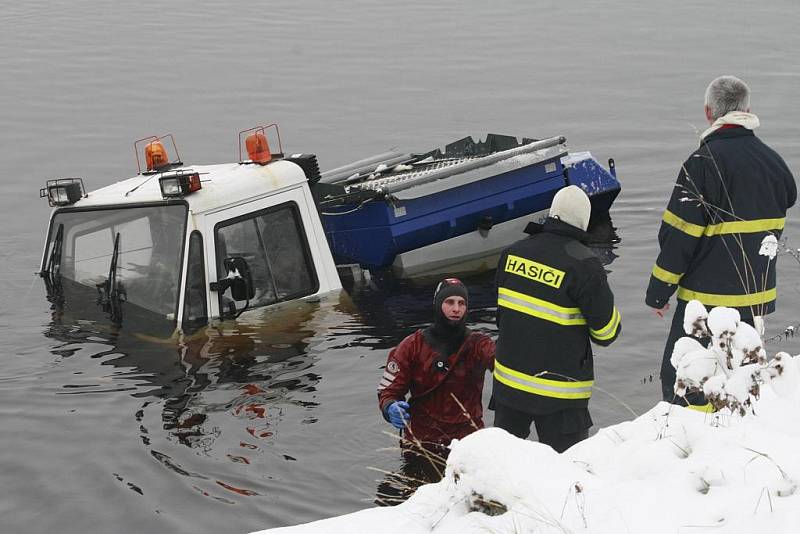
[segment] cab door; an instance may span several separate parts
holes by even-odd
[[[208,214],[205,218],[206,256],[210,282],[222,280],[229,275],[223,264],[226,258],[243,258],[247,263],[254,293],[244,300],[237,300],[230,289],[209,292],[209,315],[213,317],[234,317],[244,309],[253,309],[315,294],[320,290],[320,276],[316,267],[320,255],[319,244],[314,237],[312,215],[301,187]]]

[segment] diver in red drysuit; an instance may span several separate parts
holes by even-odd
[[[404,448],[412,447],[416,444],[440,446],[442,450],[455,438],[462,438],[483,426],[482,392],[485,372],[493,368],[496,344],[488,335],[470,331],[466,326],[468,298],[467,288],[457,278],[446,278],[438,285],[434,297],[434,323],[408,336],[390,352],[378,389],[379,405],[384,418],[397,428],[402,429]]]

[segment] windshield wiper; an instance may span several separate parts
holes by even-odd
[[[60,223],[46,263],[45,269],[39,273],[45,282],[48,298],[52,301],[62,298],[62,290],[60,280],[60,274],[62,257],[64,225]]]
[[[118,324],[122,324],[122,303],[126,301],[126,292],[123,286],[117,279],[117,266],[119,255],[120,232],[118,232],[115,237],[114,247],[113,251],[107,280],[96,285],[99,294],[97,303],[102,307],[103,311],[109,313],[112,322]]]

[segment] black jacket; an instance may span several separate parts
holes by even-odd
[[[752,131],[740,126],[716,131],[706,137],[701,145],[683,164],[663,218],[659,233],[660,253],[653,269],[646,295],[646,304],[658,308],[662,307],[677,289],[677,299],[686,301],[695,299],[710,307],[719,305],[738,308],[743,316],[763,315],[774,311],[776,296],[776,260],[759,253],[763,239],[770,233],[780,240],[787,210],[795,203],[797,193],[794,178],[782,158],[754,135]]]
[[[587,233],[560,221],[548,218],[543,226],[530,224],[526,231],[533,235],[513,244],[501,254],[497,272],[499,334],[494,375],[493,397],[496,402],[533,414],[546,414],[565,409],[587,407],[593,383],[593,363],[590,339],[601,345],[611,344],[621,332],[620,316],[615,306],[602,264],[592,251],[581,242]]]

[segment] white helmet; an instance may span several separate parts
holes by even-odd
[[[587,230],[591,213],[591,204],[589,199],[585,192],[580,188],[574,185],[570,185],[559,190],[554,197],[552,203],[549,213],[550,217],[557,219],[585,231]]]

